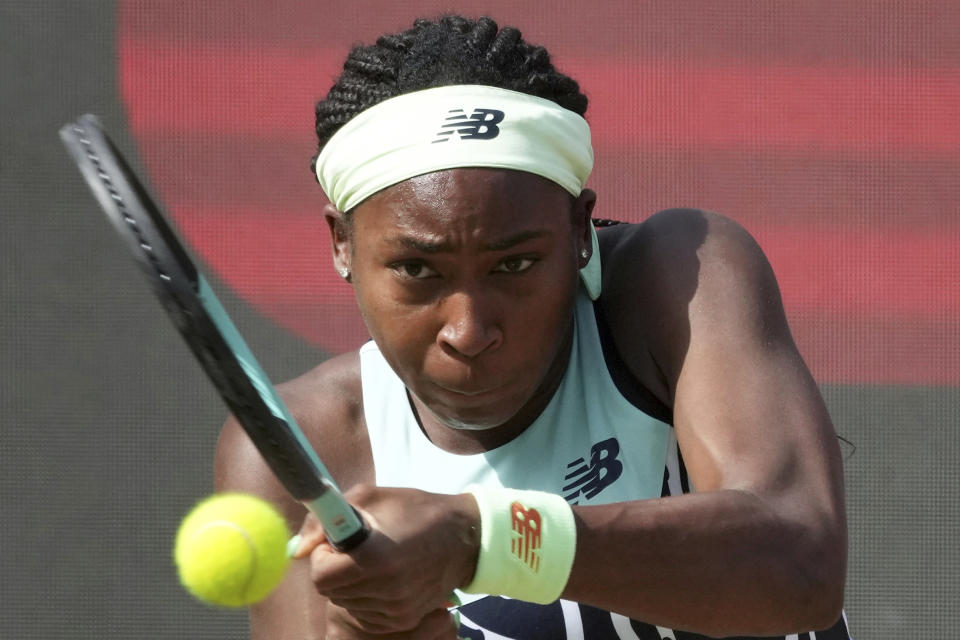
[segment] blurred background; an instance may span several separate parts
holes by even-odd
[[[0,638],[241,638],[246,632],[245,612],[213,610],[193,602],[179,587],[170,558],[173,534],[184,511],[212,489],[211,459],[225,409],[164,316],[60,145],[56,129],[82,112],[97,112],[169,211],[272,378],[286,379],[366,339],[347,286],[334,276],[320,211],[324,197],[311,175],[313,103],[326,93],[351,45],[409,27],[415,17],[451,10],[519,26],[527,40],[547,46],[557,67],[578,79],[588,95],[597,156],[598,217],[638,221],[667,206],[693,206],[719,211],[742,222],[762,243],[780,280],[794,334],[828,401],[838,432],[855,446],[844,446],[851,537],[846,609],[856,638],[952,638],[960,624],[960,470],[960,37],[960,2],[915,0],[573,1],[230,2],[5,0],[0,7],[0,503]]]

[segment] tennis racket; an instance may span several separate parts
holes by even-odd
[[[295,421],[204,277],[200,272],[155,203],[107,134],[97,117],[87,114],[61,127],[60,136],[104,212],[127,245],[162,305],[228,407],[247,433],[272,471],[290,494],[312,511],[323,525],[328,541],[340,551],[350,550],[364,540],[368,531],[360,517],[344,498],[329,473]]]

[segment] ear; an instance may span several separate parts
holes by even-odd
[[[339,211],[334,205],[327,203],[322,210],[329,229],[334,267],[341,276],[349,282],[352,271],[351,259],[352,253],[352,235],[350,227],[351,222],[347,218],[346,214]]]
[[[592,239],[592,212],[596,203],[596,193],[590,189],[584,189],[574,201],[572,215],[576,244],[575,248],[579,261],[580,268],[584,267],[588,261],[594,249]],[[587,253],[585,257],[583,252],[585,249]]]

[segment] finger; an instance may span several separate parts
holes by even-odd
[[[409,625],[398,625],[396,619],[383,622],[359,619],[350,612],[336,605],[328,604],[327,619],[327,640],[349,639],[356,640],[369,638],[379,640],[457,640],[458,625],[455,616],[443,609],[433,610]]]
[[[308,512],[298,533],[294,538],[299,540],[292,554],[292,558],[299,559],[304,558],[310,555],[314,549],[326,542],[325,534],[322,526],[319,521],[313,513]]]
[[[449,609],[452,605],[449,597],[432,597],[426,593],[415,596],[411,596],[405,593],[397,597],[394,592],[380,597],[372,597],[367,591],[361,594],[337,595],[328,596],[328,600],[338,606],[348,610],[355,615],[372,614],[383,614],[389,617],[394,616],[415,615],[418,619],[432,610]]]
[[[318,592],[322,595],[329,597],[351,597],[361,595],[377,595],[380,584],[366,576],[351,555],[337,552],[327,543],[322,543],[311,550],[309,561],[310,565],[310,578]]]
[[[326,640],[346,639],[377,638],[377,640],[386,640],[396,637],[397,629],[396,625],[390,625],[385,617],[371,617],[367,615],[356,616],[353,612],[328,601],[326,620]]]
[[[418,608],[412,608],[404,600],[389,601],[366,598],[345,598],[343,599],[330,599],[331,603],[347,611],[353,619],[367,628],[401,630],[414,627],[430,609],[426,607]]]
[[[328,597],[343,597],[366,596],[377,598],[395,596],[399,593],[408,598],[411,592],[407,585],[407,579],[403,571],[405,566],[396,554],[383,549],[384,545],[381,539],[375,532],[364,545],[347,553],[337,552],[327,541],[315,547],[310,553],[311,579],[319,593]],[[415,593],[420,594],[419,589]]]
[[[331,599],[328,602],[331,608],[336,608],[338,615],[364,630],[375,633],[399,632],[422,628],[426,621],[426,628],[437,628],[437,612],[445,612],[447,609],[420,605],[412,607],[410,602],[402,598],[394,600],[363,598]]]
[[[445,609],[439,609],[429,612],[421,622],[417,629],[418,633],[421,629],[424,634],[410,637],[424,637],[433,640],[457,640],[458,636],[458,624],[455,616]]]

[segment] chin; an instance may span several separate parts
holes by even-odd
[[[495,429],[506,423],[513,415],[501,416],[492,415],[491,412],[478,412],[474,415],[470,415],[470,412],[447,412],[439,413],[432,409],[431,412],[441,422],[446,426],[452,429],[460,431],[485,431]]]
[[[499,424],[482,424],[470,423],[454,419],[447,419],[443,421],[447,426],[455,430],[462,431],[486,431],[494,429],[502,425]]]
[[[431,403],[426,401],[424,404],[436,420],[449,428],[460,431],[486,431],[495,429],[502,426],[517,414],[520,406],[514,406],[514,403],[480,404],[473,406],[452,406],[446,402]]]

